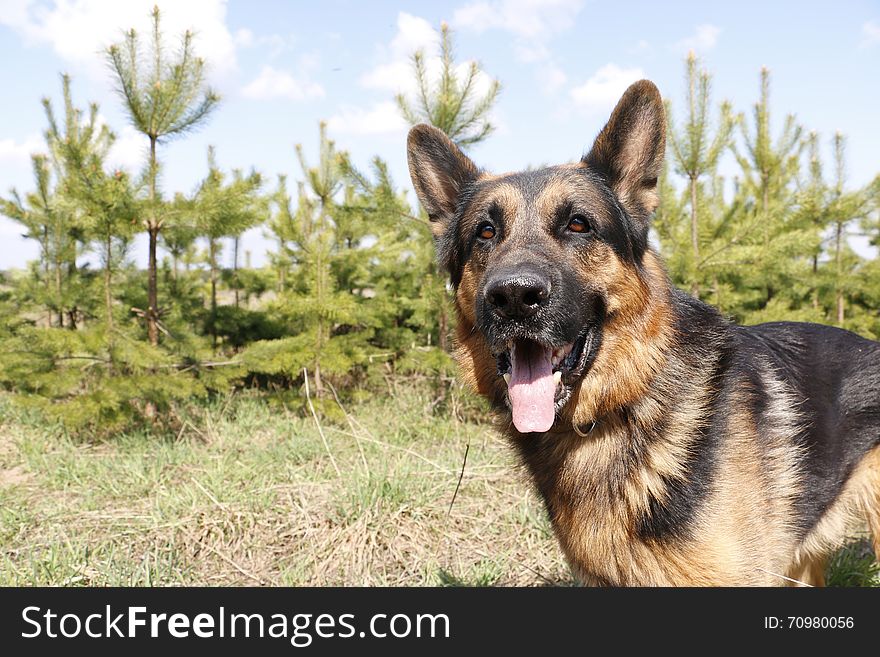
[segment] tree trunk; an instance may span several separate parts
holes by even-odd
[[[240,241],[238,236],[233,237],[233,273],[232,277],[234,292],[234,304],[237,309],[239,307],[240,301],[238,279],[238,271],[239,249]]]
[[[691,211],[691,232],[693,265],[693,278],[691,289],[693,295],[698,298],[700,293],[698,279],[697,281],[699,262],[699,240],[698,225],[697,202],[697,181],[696,176],[692,175],[690,179]]]
[[[279,256],[278,261],[278,292],[279,294],[285,289],[286,279],[287,259],[284,255],[284,241],[279,238],[279,248],[278,252]]]
[[[315,363],[315,372],[314,376],[315,386],[315,394],[317,398],[320,394],[321,389],[322,391],[322,380],[321,375],[320,362],[318,358],[316,358]]]
[[[112,244],[112,237],[108,234],[105,241],[106,257],[104,277],[106,322],[108,335],[108,345],[112,344],[113,321],[112,310],[112,294],[111,290],[112,278],[111,252]]]
[[[158,320],[157,258],[157,247],[159,228],[159,224],[156,214],[156,182],[157,174],[156,145],[157,137],[150,135],[149,188],[149,192],[151,205],[148,225],[149,245],[148,274],[148,306],[146,315],[149,343],[156,347],[159,341]]]
[[[723,307],[720,294],[720,286],[717,274],[713,275],[713,283],[715,295],[715,305],[718,310],[723,313]]]
[[[62,290],[63,288],[61,266],[61,239],[56,228],[55,235],[55,310],[58,314],[58,328],[64,328],[64,304],[61,300]]]
[[[74,281],[78,271],[76,263],[76,243],[74,240],[73,247],[74,254],[68,265],[68,281]],[[76,330],[77,326],[78,306],[74,303],[68,312],[69,322],[69,328],[72,330]]]
[[[148,281],[148,306],[146,315],[148,334],[148,338],[151,345],[157,346],[159,342],[158,319],[157,260],[157,254],[158,230],[153,224],[148,228],[149,242]]]
[[[56,298],[56,308],[58,323],[58,327],[63,328],[64,326],[64,314],[62,300],[62,276],[61,263],[60,259],[56,256],[55,261],[55,276]]]
[[[446,300],[444,298],[441,303],[439,316],[438,331],[438,342],[440,349],[444,352],[449,352],[448,337],[448,316]]]
[[[316,276],[315,299],[318,310],[316,333],[315,374],[315,397],[321,396],[323,392],[321,377],[320,361],[324,344],[325,330],[325,318],[323,314],[325,309],[325,281],[324,245],[323,241],[326,237],[326,216],[328,201],[322,197],[320,211],[319,236],[316,252]]]
[[[210,325],[210,330],[212,338],[212,349],[216,355],[218,340],[216,327],[217,309],[217,290],[216,242],[212,239],[209,239],[210,280],[211,284],[211,302]]]
[[[46,284],[49,285],[51,270],[51,260],[49,242],[49,233],[48,226],[43,226],[43,237],[41,241],[41,259],[43,263],[43,267]],[[53,309],[50,304],[47,310],[47,327],[51,329],[53,321]]]
[[[837,220],[836,224],[835,247],[836,275],[835,287],[836,297],[836,319],[838,327],[842,327],[844,322],[844,300],[841,282],[842,274],[842,249],[843,227],[843,222]]]
[[[770,239],[770,223],[768,214],[769,202],[769,173],[763,171],[762,176],[762,202],[763,214],[764,236],[764,257],[766,257],[766,252],[769,247]],[[767,285],[766,299],[768,303],[772,299],[774,292],[771,284]]]

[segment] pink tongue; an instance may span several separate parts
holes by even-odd
[[[554,404],[555,388],[551,360],[552,350],[534,342],[528,341],[516,341],[511,351],[511,376],[508,390],[512,408],[513,422],[517,430],[522,433],[547,431],[552,427],[555,416]]]

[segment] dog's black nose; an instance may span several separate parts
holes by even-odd
[[[486,300],[496,313],[507,319],[524,319],[533,315],[550,301],[550,281],[539,273],[530,273],[503,277],[489,282],[485,291]]]

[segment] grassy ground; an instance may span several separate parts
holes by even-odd
[[[572,581],[539,503],[513,464],[512,454],[490,427],[432,414],[429,394],[403,387],[391,398],[375,398],[348,409],[350,419],[322,423],[323,439],[315,422],[245,396],[199,410],[178,436],[165,439],[131,433],[102,444],[84,444],[18,415],[0,401],[0,585],[572,585]],[[829,584],[852,585],[880,584],[877,564],[859,542],[837,555],[829,572]],[[467,444],[469,454],[460,487],[450,510]]]
[[[401,388],[394,399],[377,398],[348,409],[352,421],[322,422],[323,440],[313,419],[303,419],[255,399],[237,398],[202,410],[179,436],[163,440],[154,436],[125,435],[103,444],[84,444],[6,412],[7,419],[0,427],[0,584],[32,585],[435,585],[450,584],[491,585],[571,583],[568,572],[537,499],[514,471],[513,458],[490,427],[430,414],[430,396]],[[467,468],[450,513],[450,507],[468,443]]]

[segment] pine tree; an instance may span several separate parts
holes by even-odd
[[[418,51],[411,57],[417,88],[416,99],[409,99],[403,94],[398,94],[395,99],[404,117],[410,124],[427,123],[440,129],[461,146],[473,145],[486,139],[494,129],[489,114],[502,87],[497,79],[490,80],[488,89],[480,96],[478,86],[483,73],[478,63],[472,61],[463,75],[459,72],[460,66],[455,63],[451,29],[444,21],[441,25],[439,76],[435,81],[429,70],[424,51]]]
[[[433,249],[427,236],[429,231],[421,220],[410,216],[411,210],[403,193],[396,189],[386,163],[376,156],[371,163],[370,176],[348,165],[355,187],[350,190],[341,214],[343,230],[349,243],[364,244],[369,235],[371,245],[358,247],[358,257],[351,259],[340,281],[353,291],[366,287],[373,291],[369,303],[373,310],[371,324],[378,331],[373,343],[380,349],[400,354],[414,345],[429,345],[437,343],[435,305],[427,313],[417,314],[425,295],[432,288],[423,275],[433,261]]]
[[[221,248],[221,239],[230,235],[240,234],[244,229],[253,225],[261,215],[258,193],[262,184],[261,177],[253,170],[247,177],[239,170],[233,171],[231,180],[227,182],[227,176],[218,168],[213,147],[208,149],[208,175],[199,185],[193,200],[192,209],[194,224],[199,235],[206,238],[208,243],[208,260],[211,287],[209,328],[213,347],[216,352],[218,339],[217,328],[217,285],[220,266],[218,259]]]
[[[818,291],[827,293],[828,320],[841,327],[863,331],[870,330],[869,322],[860,316],[860,309],[855,300],[865,295],[865,280],[862,274],[864,259],[854,252],[849,243],[855,227],[868,219],[875,201],[873,189],[870,185],[854,190],[846,190],[845,137],[839,132],[832,138],[833,162],[833,177],[828,183],[824,179],[818,152],[818,136],[811,134],[809,140],[810,168],[810,183],[805,192],[804,207],[812,213],[814,222],[824,233],[826,246],[825,262],[821,264],[816,260]]]
[[[397,225],[397,214],[377,211],[378,205],[362,188],[346,154],[337,150],[322,122],[319,133],[319,156],[316,165],[310,164],[301,145],[296,149],[304,180],[298,182],[295,201],[283,176],[273,196],[269,228],[280,249],[271,259],[276,271],[277,300],[269,307],[269,313],[290,328],[291,338],[254,343],[243,355],[249,371],[272,377],[282,376],[288,385],[307,369],[314,383],[308,386],[319,396],[324,393],[327,376],[347,376],[349,385],[364,375],[369,365],[386,345],[376,334],[394,320],[394,307],[398,300],[387,297],[380,281],[388,249],[400,248],[386,237],[389,224]]]
[[[196,258],[196,241],[199,236],[194,222],[178,221],[166,226],[161,233],[163,248],[171,256],[172,278],[175,285],[179,282],[181,275],[180,267],[182,262],[187,272]],[[189,216],[192,212],[192,203],[179,191],[172,202],[172,213],[176,216]]]
[[[327,137],[325,121],[319,124],[319,157],[317,166],[311,167],[306,159],[302,144],[296,144],[296,154],[305,180],[300,192],[296,243],[304,257],[302,261],[311,309],[314,314],[313,330],[314,336],[314,378],[316,395],[322,394],[321,357],[329,338],[330,325],[335,311],[332,304],[332,299],[339,299],[331,277],[330,264],[336,243],[335,226],[331,216],[336,206],[335,196],[342,190],[344,182],[344,155],[336,150],[335,143]],[[313,196],[314,203],[305,196],[306,190]]]
[[[99,107],[91,103],[87,116],[73,104],[69,76],[63,75],[62,80],[64,115],[62,124],[57,120],[50,100],[46,98],[43,103],[49,126],[45,134],[59,180],[59,204],[69,216],[74,216],[84,241],[94,245],[100,258],[103,270],[103,293],[108,351],[112,353],[113,326],[113,275],[115,267],[121,262],[134,231],[133,222],[137,210],[127,174],[122,171],[106,172],[105,160],[115,138],[107,125],[99,122]]]
[[[708,72],[699,68],[699,61],[692,51],[686,59],[686,77],[687,87],[685,120],[680,132],[676,129],[672,116],[671,106],[667,104],[668,127],[668,140],[676,173],[685,177],[687,181],[687,205],[689,213],[690,255],[687,271],[687,282],[693,295],[700,297],[700,280],[705,262],[701,260],[701,242],[706,240],[711,217],[704,216],[710,211],[710,199],[706,199],[706,184],[711,185],[716,174],[719,159],[731,144],[731,137],[735,122],[730,103],[722,102],[719,119],[713,135],[709,117],[711,76]]]
[[[48,310],[47,325],[65,326],[65,316],[73,306],[70,289],[74,273],[69,266],[70,261],[75,259],[79,251],[73,224],[74,217],[63,207],[59,206],[50,158],[44,154],[34,154],[31,158],[35,190],[23,196],[15,189],[11,190],[9,199],[2,200],[0,212],[21,224],[25,230],[25,237],[36,240],[40,246],[40,262],[32,271],[33,278],[28,296]]]
[[[736,145],[733,151],[742,172],[737,197],[743,214],[739,221],[745,228],[739,240],[738,257],[743,270],[733,279],[745,306],[744,321],[769,321],[787,315],[802,294],[809,294],[802,282],[808,278],[809,259],[818,238],[813,226],[803,225],[794,211],[797,199],[795,185],[800,169],[800,159],[805,145],[800,127],[794,115],[786,115],[781,134],[773,141],[770,116],[770,73],[765,67],[760,72],[760,97],[753,110],[753,128],[745,121],[741,122],[741,136],[744,148]]]
[[[150,343],[157,346],[159,338],[158,266],[157,253],[159,234],[165,226],[166,218],[158,183],[160,165],[157,156],[157,145],[186,134],[202,125],[218,104],[219,96],[205,84],[205,63],[193,53],[193,33],[187,30],[182,37],[178,50],[170,60],[162,41],[159,8],[155,7],[152,13],[152,36],[147,53],[142,50],[139,36],[133,28],[127,34],[124,43],[110,46],[106,54],[116,78],[117,88],[133,126],[149,139],[149,156],[147,172],[148,200],[143,221],[149,240],[148,283],[148,305],[145,315]]]
[[[440,71],[436,80],[429,70],[424,51],[418,51],[413,55],[412,64],[417,90],[416,99],[409,99],[403,94],[398,94],[396,100],[403,116],[410,125],[427,123],[440,129],[461,146],[475,145],[485,140],[494,130],[489,115],[502,88],[498,79],[491,79],[487,90],[480,96],[478,82],[485,74],[477,62],[470,62],[464,75],[459,72],[461,66],[455,62],[451,30],[444,21],[440,28]],[[451,304],[445,278],[432,258],[427,263],[421,298],[430,301],[434,312],[439,318],[439,345],[443,351],[449,351]],[[404,221],[415,219],[427,227],[426,216],[413,217],[410,211],[401,214]],[[425,244],[430,252],[430,239],[426,239]]]
[[[36,408],[61,422],[70,432],[99,436],[149,420],[151,425],[164,422],[175,404],[204,395],[213,381],[223,379],[198,369],[197,347],[186,353],[161,350],[138,339],[123,314],[114,312],[116,298],[124,298],[124,258],[139,207],[126,174],[107,170],[104,162],[114,135],[99,120],[97,105],[91,105],[87,113],[77,108],[72,101],[69,78],[63,78],[64,116],[57,117],[49,100],[43,101],[49,126],[45,133],[49,155],[34,156],[37,190],[23,201],[16,193],[13,201],[4,203],[4,209],[21,213],[43,244],[41,272],[59,274],[62,285],[67,329],[63,327],[61,312],[57,326],[39,327],[26,321],[9,324],[10,329],[2,335],[5,357],[0,364],[0,384],[16,393],[15,400],[22,405]],[[86,267],[74,268],[69,264],[88,247],[99,255],[104,274],[99,285]],[[159,371],[191,372],[197,376],[154,376]]]
[[[279,174],[277,188],[271,195],[269,199],[270,214],[266,224],[265,237],[274,238],[277,244],[277,250],[269,254],[270,264],[276,273],[276,292],[280,294],[286,289],[288,278],[293,267],[294,261],[289,245],[290,241],[294,239],[295,233],[295,212],[292,199],[287,186],[287,177]]]

